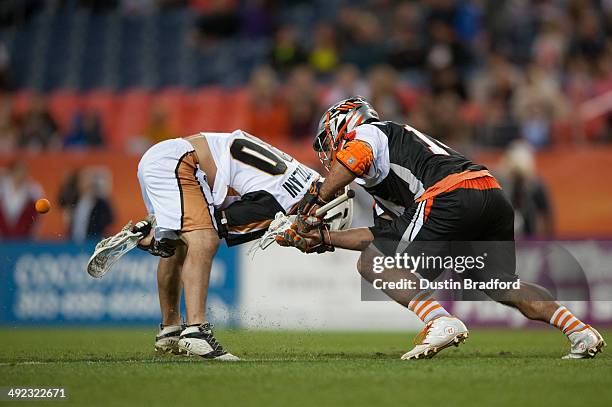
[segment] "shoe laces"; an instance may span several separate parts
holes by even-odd
[[[204,338],[214,351],[218,351],[222,352],[224,351],[222,346],[215,338],[212,330],[214,326],[210,323],[206,323],[200,326],[200,331],[204,336]]]
[[[433,324],[433,320],[427,323],[421,331],[417,334],[413,340],[413,344],[415,345],[419,345],[424,343],[424,342],[428,337],[431,330],[431,328]]]

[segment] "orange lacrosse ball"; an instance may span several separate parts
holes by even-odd
[[[50,210],[51,206],[50,201],[44,198],[41,198],[36,201],[35,206],[36,211],[41,214],[47,213]]]

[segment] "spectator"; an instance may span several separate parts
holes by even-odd
[[[462,76],[464,71],[468,68],[471,60],[468,50],[457,40],[456,34],[451,26],[445,23],[439,22],[434,22],[430,28],[432,40],[426,57],[427,65],[431,79],[432,92],[440,94],[448,91],[460,95],[463,100],[467,97],[465,87]]]
[[[361,80],[358,69],[354,65],[346,64],[341,66],[337,69],[335,77],[332,82],[332,86],[325,98],[324,106],[329,106],[341,100],[358,95],[365,97],[369,97],[369,91],[367,85]]]
[[[329,74],[335,69],[338,64],[339,59],[335,36],[332,26],[327,23],[319,23],[315,29],[314,36],[314,43],[309,56],[309,62],[311,67],[317,72],[323,74]]]
[[[339,44],[343,47],[345,47],[356,42],[355,34],[362,12],[358,7],[353,4],[344,4],[339,11],[335,23],[335,30],[337,33]]]
[[[567,110],[567,103],[564,96],[561,92],[557,81],[551,77],[549,72],[545,71],[538,66],[532,65],[528,70],[525,80],[516,90],[512,101],[514,113],[520,123],[522,134],[531,144],[539,148],[548,145],[550,141],[552,122],[556,119],[562,117]]]
[[[0,90],[9,91],[13,89],[12,77],[10,70],[10,54],[4,42],[0,40]]]
[[[149,123],[144,133],[150,143],[155,144],[162,141],[176,137],[176,136],[171,130],[168,121],[168,115],[166,111],[159,106],[155,106],[152,110]]]
[[[406,27],[398,27],[393,33],[390,42],[387,60],[391,66],[400,71],[415,70],[422,68],[425,60],[425,53],[424,44],[413,29]]]
[[[311,69],[306,66],[302,66],[294,69],[289,77],[286,94],[287,96],[287,105],[289,113],[289,118],[290,134],[292,138],[300,140],[313,137],[313,130],[319,117],[318,93],[316,80]]]
[[[525,141],[514,142],[507,151],[503,159],[498,178],[503,187],[515,210],[515,235],[520,236],[535,237],[533,236],[546,237],[553,235],[554,231],[554,221],[552,207],[548,193],[544,183],[535,174],[535,159],[533,149]]]
[[[70,223],[71,213],[78,201],[78,183],[79,171],[74,170],[70,173],[64,180],[61,186],[60,191],[58,197],[58,202],[60,206],[64,212],[64,219],[67,225]]]
[[[272,34],[274,26],[273,22],[274,14],[273,2],[269,0],[248,0],[243,2],[240,8],[242,34],[246,37],[251,39],[268,37]]]
[[[480,105],[484,106],[493,98],[498,101],[502,101],[505,106],[509,106],[513,96],[515,88],[522,83],[522,76],[519,70],[508,61],[506,57],[499,53],[492,53],[487,58],[486,65],[477,71],[473,75],[469,85],[471,100]]]
[[[18,142],[19,147],[35,150],[54,148],[60,147],[60,143],[57,131],[58,127],[55,121],[46,107],[46,102],[44,98],[36,95],[33,99],[30,107],[21,120],[21,131]]]
[[[369,92],[369,99],[384,120],[403,122],[405,118],[405,110],[397,91],[397,75],[395,70],[389,66],[385,65],[378,65],[371,70],[368,76]]]
[[[196,25],[198,38],[201,45],[206,47],[216,43],[217,41],[234,37],[239,33],[242,21],[240,16],[235,6],[232,1],[217,0],[206,2],[206,7],[203,7],[203,12],[198,19]]]
[[[105,174],[93,168],[89,168],[71,174],[62,188],[59,199],[60,203],[65,209],[66,220],[69,226],[69,233],[72,240],[79,242],[89,239],[102,237],[107,227],[113,223],[114,215],[112,207],[106,196],[105,190],[108,183],[105,179]]]
[[[364,12],[359,14],[358,20],[355,23],[354,28],[353,41],[345,47],[342,56],[342,61],[356,66],[362,71],[368,71],[371,67],[384,62],[386,57],[385,48],[382,39],[382,35],[380,22],[376,16],[371,13]]]
[[[448,144],[455,146],[461,151],[468,151],[471,138],[470,130],[468,125],[462,117],[460,113],[460,99],[458,95],[450,92],[445,93],[434,97],[431,107],[431,122],[430,127],[432,136]]]
[[[585,101],[594,96],[594,82],[591,73],[591,67],[584,57],[580,56],[573,56],[568,59],[567,64],[567,68],[565,74],[565,91],[568,97],[573,104],[576,105]]]
[[[42,190],[40,186],[29,178],[26,166],[21,162],[17,161],[8,166],[5,172],[0,173],[0,239],[25,239],[33,236],[38,218],[38,214],[35,210],[35,201],[42,196]]]
[[[487,103],[482,106],[483,110],[482,114],[483,120],[476,129],[475,136],[479,143],[484,146],[495,147],[506,147],[514,140],[520,137],[520,132],[519,125],[512,113],[511,109],[507,109],[507,102],[501,93],[494,94],[487,99]]]
[[[434,22],[430,27],[431,42],[427,56],[427,62],[430,70],[434,71],[452,67],[463,69],[467,67],[471,61],[469,51],[458,39],[456,33],[450,25],[440,22]]]
[[[390,30],[390,38],[387,45],[387,62],[397,70],[403,73],[409,73],[409,80],[420,84],[423,80],[421,71],[424,65],[425,59],[425,53],[426,37],[424,27],[423,9],[422,5],[417,2],[401,2],[395,7]]]
[[[582,55],[589,61],[596,61],[604,53],[606,40],[604,33],[600,25],[597,13],[591,9],[586,9],[580,13],[576,26],[576,32],[570,45],[570,51],[572,55]]]
[[[305,52],[297,40],[297,34],[295,28],[290,25],[282,25],[276,32],[270,58],[271,64],[275,69],[283,74],[287,73],[293,68],[306,62],[307,56]]]
[[[69,148],[74,147],[100,147],[104,145],[104,140],[102,135],[99,115],[95,112],[87,112],[83,113],[77,113],[73,120],[73,127],[64,140],[64,146]]]
[[[12,108],[10,97],[5,96],[0,101],[0,154],[5,153],[13,153],[17,147],[18,139],[18,132],[12,112],[11,108]]]
[[[273,69],[267,66],[262,66],[252,73],[249,85],[249,104],[247,122],[247,130],[266,141],[273,144],[277,142],[281,143],[285,141],[289,133],[289,118],[287,109],[279,92],[279,87],[276,75]]]
[[[546,21],[543,25],[533,45],[533,52],[534,62],[542,68],[553,72],[557,78],[560,78],[562,66],[565,58],[567,46],[567,37],[563,31],[561,22],[551,18],[550,21]]]

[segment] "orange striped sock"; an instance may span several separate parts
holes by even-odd
[[[553,325],[559,329],[566,335],[567,335],[585,328],[587,326],[577,318],[564,306],[560,306],[553,314],[550,320],[550,324]]]
[[[432,291],[421,291],[410,302],[408,308],[412,311],[425,323],[426,323],[437,317],[444,316],[451,316],[432,296]]]

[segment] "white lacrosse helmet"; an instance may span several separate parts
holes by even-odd
[[[348,199],[348,200],[331,209],[325,214],[324,222],[330,225],[330,230],[344,230],[350,228],[352,223],[353,213],[353,199]],[[343,191],[343,193],[347,192],[350,188],[346,186]]]

